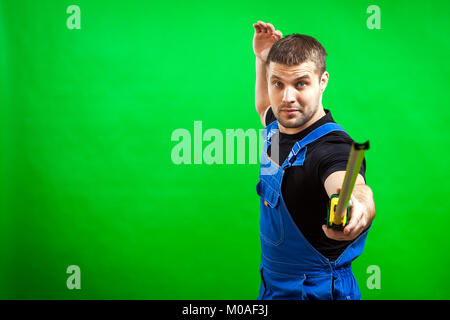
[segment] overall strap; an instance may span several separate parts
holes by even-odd
[[[271,138],[278,130],[278,124],[277,120],[275,120],[268,125],[267,125],[263,131],[264,143],[264,152],[267,152],[268,148],[271,144]]]
[[[319,139],[329,133],[335,131],[346,131],[336,123],[327,123],[317,128],[311,132],[305,137],[294,145],[290,153],[283,164],[281,168],[285,169],[295,165],[303,165],[304,160],[306,155],[307,145]]]

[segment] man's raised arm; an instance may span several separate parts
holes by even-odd
[[[255,103],[256,109],[261,119],[263,126],[265,126],[265,115],[267,110],[270,105],[266,72],[265,65],[269,51],[275,42],[282,38],[282,34],[279,30],[275,30],[272,24],[259,21],[253,25],[255,31],[253,41],[253,49],[256,56],[256,73],[255,96]]]

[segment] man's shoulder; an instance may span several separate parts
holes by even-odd
[[[349,134],[344,131],[332,131],[315,141],[313,145],[311,145],[311,154],[319,158],[327,157],[331,154],[335,153],[346,152],[348,151],[353,141]]]
[[[309,164],[319,176],[322,183],[324,183],[327,177],[332,173],[336,171],[345,171],[352,144],[354,141],[346,131],[333,131],[317,140],[315,144],[308,148],[307,155],[306,157]],[[365,179],[365,160],[364,158],[360,172]]]

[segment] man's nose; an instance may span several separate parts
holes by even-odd
[[[284,104],[292,104],[296,102],[296,100],[294,90],[288,87],[284,90],[283,97],[282,101],[283,103]]]

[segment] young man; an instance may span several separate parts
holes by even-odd
[[[261,284],[258,299],[361,299],[360,293],[350,263],[361,254],[369,228],[375,215],[375,208],[372,191],[365,183],[366,164],[364,160],[351,197],[350,220],[344,231],[329,230],[325,225],[329,196],[338,193],[343,181],[352,140],[342,127],[335,123],[329,110],[323,108],[322,97],[329,78],[325,63],[326,51],[316,39],[305,35],[294,34],[285,37],[269,23],[259,21],[254,27],[253,49],[256,55],[256,76],[255,99],[256,108],[266,129],[264,151],[262,155],[260,177],[257,188],[261,201],[260,231],[261,239]],[[267,163],[276,170],[265,170]]]

